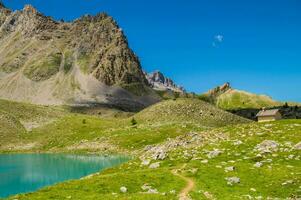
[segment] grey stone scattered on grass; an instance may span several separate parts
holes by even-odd
[[[232,185],[240,183],[240,178],[236,177],[228,177],[224,179],[226,180],[228,185]]]
[[[160,167],[160,162],[155,162],[157,163],[153,163],[148,167],[151,169],[155,169]]]
[[[217,149],[213,149],[215,150],[209,152],[207,155],[207,156],[209,159],[214,158],[221,154],[223,152]]]
[[[263,163],[261,162],[257,162],[254,164],[254,168],[255,167],[259,168],[263,166]]]
[[[235,167],[233,166],[228,166],[230,167],[226,167],[224,171],[226,172],[230,172],[235,170]]]
[[[148,166],[149,165],[151,161],[148,159],[144,160],[142,160],[141,165],[144,166]]]
[[[127,188],[123,186],[121,187],[120,188],[120,192],[125,193],[127,192]]]
[[[255,150],[260,152],[261,153],[269,153],[276,152],[278,149],[279,144],[275,141],[271,140],[266,140],[262,142],[255,147]]]
[[[294,147],[295,150],[301,150],[301,142],[297,143]]]

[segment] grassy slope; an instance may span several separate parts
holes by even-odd
[[[131,118],[120,119],[110,118],[105,118],[76,114],[67,114],[53,123],[37,128],[26,134],[21,134],[20,142],[27,143],[37,142],[39,144],[28,151],[46,151],[61,152],[65,151],[80,152],[104,152],[103,148],[96,145],[107,143],[105,148],[116,152],[135,153],[136,157],[144,153],[142,149],[148,144],[156,145],[189,132],[195,132],[202,136],[202,148],[199,144],[184,150],[180,145],[170,153],[168,158],[161,162],[161,166],[157,169],[151,169],[140,166],[141,161],[135,158],[131,161],[121,166],[109,169],[88,179],[70,181],[45,188],[37,192],[15,196],[10,199],[28,199],[112,199],[177,199],[177,195],[185,185],[185,181],[172,174],[172,170],[181,168],[186,163],[186,167],[179,173],[196,181],[196,186],[190,194],[194,199],[205,199],[204,192],[218,199],[239,199],[242,195],[278,197],[282,198],[297,194],[300,183],[300,161],[292,159],[287,160],[289,155],[301,155],[298,151],[277,152],[277,156],[268,154],[261,160],[273,159],[272,163],[265,163],[263,167],[252,169],[253,164],[259,160],[254,158],[256,154],[253,150],[257,144],[266,139],[272,139],[284,145],[287,140],[295,144],[300,141],[301,129],[301,120],[292,120],[261,124],[251,123],[221,127],[219,126],[233,121],[217,123],[215,129],[213,121],[220,119],[200,120],[200,110],[204,113],[213,111],[217,112],[215,116],[222,114],[228,115],[209,106],[205,111],[203,106],[208,105],[198,101],[181,99],[176,101],[169,101],[160,103],[134,116],[138,123],[135,127],[131,125]],[[215,148],[225,151],[219,156],[209,160],[208,164],[201,163],[200,159],[207,159],[205,150],[211,150]],[[147,183],[158,190],[161,194],[142,194],[141,186]],[[228,186],[223,178],[236,175],[241,178],[241,183],[233,186]],[[234,172],[224,172],[224,167],[231,165],[237,167]],[[119,192],[120,186],[125,186],[129,189],[125,195]],[[234,140],[240,140],[244,143],[239,146],[232,145]],[[78,146],[87,143],[83,148],[67,149],[71,146]],[[284,186],[281,184],[287,180],[293,180],[292,184]],[[224,139],[215,142],[211,142],[217,139],[217,135],[222,135]],[[249,191],[251,187],[256,188],[256,192]],[[238,122],[242,122],[240,118],[235,118]],[[197,173],[192,173],[193,169],[197,169]],[[158,119],[154,118],[158,112]],[[236,163],[229,163],[232,159]],[[223,168],[216,168],[219,164]],[[170,191],[175,190],[175,195]],[[94,144],[97,148],[91,148]],[[242,157],[249,157],[247,160]]]
[[[209,195],[217,199],[248,199],[247,194],[253,198],[261,196],[265,199],[268,197],[284,199],[288,197],[296,197],[301,194],[299,187],[301,183],[300,176],[301,165],[300,161],[294,158],[300,159],[300,153],[290,147],[286,147],[286,142],[291,142],[293,145],[300,141],[301,129],[301,120],[286,120],[277,122],[260,124],[254,123],[242,125],[231,126],[204,131],[199,132],[200,135],[208,134],[208,136],[222,133],[227,138],[214,143],[209,140],[201,147],[198,145],[185,149],[180,146],[175,149],[170,153],[168,158],[161,162],[161,166],[157,169],[150,169],[140,166],[140,161],[135,159],[121,166],[110,169],[86,179],[66,182],[45,188],[37,192],[24,195],[19,195],[11,198],[26,199],[65,199],[63,198],[87,199],[177,199],[177,195],[185,185],[185,181],[170,173],[175,169],[180,169],[185,164],[185,168],[180,171],[181,174],[192,179],[196,185],[190,195],[195,199],[207,199],[204,194]],[[262,158],[256,158],[257,153],[254,149],[256,145],[265,140],[274,140],[281,145],[278,151],[272,154],[264,154]],[[143,190],[140,187],[146,183],[157,189],[161,193],[157,194],[142,194]],[[240,183],[232,186],[226,184],[225,177],[236,176],[240,178]],[[224,150],[222,154],[212,159],[207,158],[207,152],[214,149]],[[128,190],[127,194],[122,194],[119,190],[120,186],[126,186]],[[229,166],[235,166],[234,172],[225,172],[224,168]],[[252,165],[259,161],[264,163],[261,168],[256,168]],[[242,145],[233,145],[236,140],[242,141]],[[207,164],[201,162],[202,158],[210,160]],[[290,179],[293,182],[285,185],[282,184]],[[176,191],[176,194],[171,194],[172,189]],[[294,155],[293,159],[289,159],[289,155]],[[266,162],[271,158],[272,162]],[[250,191],[253,187],[256,191]]]
[[[216,105],[220,108],[228,110],[247,108],[255,108],[270,107],[277,106],[281,105],[281,103],[275,101],[269,97],[264,95],[258,95],[242,91],[236,90],[230,90],[223,94],[222,94],[217,98]]]
[[[262,124],[251,124],[225,128],[221,130],[230,136],[229,140],[214,144],[209,145],[204,148],[199,150],[200,157],[204,157],[204,149],[211,149],[215,148],[225,150],[222,154],[216,158],[209,160],[208,164],[200,164],[199,161],[189,161],[189,168],[197,167],[199,171],[196,175],[189,175],[196,179],[197,186],[192,194],[195,199],[203,199],[197,196],[207,191],[218,199],[238,199],[243,196],[247,199],[247,194],[255,198],[261,196],[265,199],[268,197],[284,199],[290,197],[296,197],[301,195],[300,186],[301,182],[300,173],[301,169],[300,158],[300,151],[295,150],[291,147],[286,146],[285,142],[290,142],[294,145],[300,142],[301,134],[301,120],[288,120]],[[269,154],[263,154],[263,157],[255,157],[259,153],[254,150],[255,146],[265,140],[273,140],[280,144],[279,151]],[[241,183],[231,186],[226,184],[225,178],[235,176],[241,178]],[[228,166],[235,166],[236,169],[232,172],[225,172],[224,168]],[[254,167],[254,164],[259,161],[264,163],[261,168]],[[234,140],[239,140],[243,142],[240,146],[234,145]],[[286,185],[282,184],[291,179],[293,183]],[[255,188],[257,192],[252,192],[250,188]],[[294,159],[289,159],[289,155],[293,155]],[[222,169],[217,167],[222,165]],[[271,162],[267,161],[271,158]]]
[[[152,123],[175,122],[173,123],[186,122],[195,123],[204,126],[211,127],[222,126],[232,124],[248,122],[248,120],[229,113],[221,110],[215,107],[210,104],[200,100],[196,99],[181,99],[164,101],[160,103],[147,108],[135,116],[138,120],[145,122]]]
[[[13,116],[5,112],[0,110],[0,140],[2,144],[4,143],[11,142],[11,140],[15,138],[21,136],[19,135],[25,132],[25,130],[22,124]],[[1,147],[1,143],[0,145]]]
[[[64,109],[59,108],[40,106],[25,103],[21,103],[4,100],[0,100],[0,132],[1,142],[0,147],[11,143],[21,141],[26,132],[25,128],[30,126],[38,126],[45,123],[50,122],[64,115],[65,113]]]
[[[54,119],[65,114],[65,110],[59,107],[40,106],[27,103],[22,103],[9,101],[0,99],[0,110],[9,113],[14,116],[19,120],[27,122],[43,120],[43,119],[47,119],[48,120],[53,118]]]
[[[198,131],[228,124],[240,123],[249,121],[225,112],[199,100],[185,99],[181,99],[174,101],[168,101],[159,103],[150,108],[143,111],[134,116],[138,123],[135,127],[131,125],[131,118],[101,118],[92,116],[77,114],[69,114],[59,120],[41,127],[34,129],[28,134],[23,135],[22,139],[22,143],[38,143],[31,151],[66,151],[81,152],[92,151],[92,152],[105,150],[110,151],[125,152],[129,152],[133,150],[140,150],[146,146],[163,142],[168,138],[172,138],[191,131]],[[171,109],[173,113],[169,113],[169,118],[162,116]],[[17,142],[15,150],[22,149]],[[156,120],[156,116],[163,120]],[[174,106],[178,109],[173,109]]]

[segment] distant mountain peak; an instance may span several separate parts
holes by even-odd
[[[155,71],[151,73],[145,73],[146,77],[146,78],[153,89],[158,90],[164,91],[168,90],[181,93],[186,93],[185,89],[182,87],[175,84],[173,80],[167,77],[165,77],[163,73],[158,70]]]

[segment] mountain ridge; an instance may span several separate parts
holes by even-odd
[[[43,104],[78,104],[101,103],[116,104],[121,106],[142,108],[158,101],[159,97],[151,90],[144,75],[139,59],[130,48],[127,39],[115,20],[106,13],[101,13],[95,16],[85,15],[71,22],[59,22],[38,12],[32,5],[26,5],[23,9],[12,12],[4,7],[0,9],[0,55],[0,98]]]
[[[170,78],[165,76],[163,73],[158,70],[155,71],[150,73],[146,73],[145,71],[146,80],[147,78],[148,82],[154,90],[163,91],[171,91],[181,93],[183,94],[187,92],[186,91],[182,86],[176,85],[174,81]]]
[[[255,108],[260,109],[263,107],[269,107],[278,106],[282,105],[282,103],[274,100],[270,97],[266,95],[260,95],[241,90],[236,89],[232,88],[231,84],[228,82],[220,86],[218,86],[201,95],[200,98],[206,101],[216,105],[218,107],[227,110],[232,110],[250,108]]]

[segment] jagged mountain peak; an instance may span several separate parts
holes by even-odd
[[[152,88],[156,90],[170,90],[175,92],[184,93],[186,92],[184,88],[175,84],[173,80],[167,77],[165,77],[163,73],[158,70],[155,71],[151,73],[145,73],[147,79]]]
[[[153,93],[149,88],[138,58],[129,47],[128,42],[123,32],[114,19],[106,13],[101,13],[95,16],[87,15],[69,23],[55,21],[50,17],[46,17],[30,5],[26,5],[23,10],[5,14],[0,16],[0,98],[6,98],[23,101],[29,101],[34,103],[47,104],[80,103],[84,102],[95,103],[102,102],[126,104],[135,102],[141,105],[145,105],[158,100],[152,97]],[[141,97],[152,95],[150,99],[146,100]]]
[[[28,4],[24,6],[23,11],[23,12],[28,13],[37,14],[38,12],[36,8],[29,4]]]
[[[214,88],[214,89],[209,90],[207,93],[211,96],[216,97],[232,89],[231,84],[228,82],[227,82],[223,84]]]

